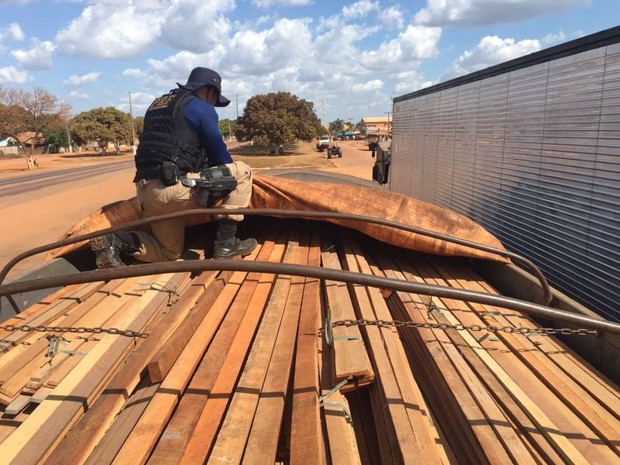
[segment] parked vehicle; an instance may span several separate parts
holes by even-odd
[[[335,144],[331,144],[333,145],[328,146],[328,159],[335,158],[342,158],[342,152],[341,148],[337,145]]]
[[[316,147],[319,152],[321,152],[330,146],[330,137],[327,135],[323,135],[318,138],[318,139],[316,143]]]

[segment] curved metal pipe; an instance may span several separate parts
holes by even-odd
[[[553,298],[551,289],[541,270],[530,260],[515,253],[442,234],[385,219],[361,215],[331,212],[321,212],[297,210],[267,209],[260,209],[244,208],[232,210],[227,210],[219,208],[206,208],[202,209],[194,209],[163,215],[145,218],[102,230],[66,239],[35,248],[20,254],[7,263],[0,273],[0,285],[12,267],[21,260],[43,252],[118,231],[138,228],[159,221],[193,215],[229,215],[234,214],[270,216],[275,217],[289,217],[309,219],[327,219],[350,220],[387,226],[465,246],[475,249],[499,255],[522,263],[536,276],[542,287],[544,295],[543,301],[547,306]]]
[[[583,316],[512,298],[473,291],[420,283],[414,283],[348,271],[301,265],[255,261],[211,259],[213,260],[190,260],[139,265],[113,269],[97,270],[0,285],[0,296],[41,289],[77,284],[165,273],[214,271],[212,270],[257,272],[299,276],[331,280],[414,293],[429,295],[502,307],[523,312],[537,317],[560,321],[608,333],[620,335],[620,324]]]

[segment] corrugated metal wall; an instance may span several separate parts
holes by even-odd
[[[516,61],[502,73],[501,65],[493,68],[493,73],[482,73],[395,99],[390,189],[453,209],[479,222],[498,237],[507,248],[526,256],[538,264],[554,286],[608,319],[620,321],[620,46],[620,27],[607,34],[606,45],[588,49],[588,37],[575,41],[577,53],[570,53],[570,46],[561,47],[562,53],[549,52],[531,60]]]

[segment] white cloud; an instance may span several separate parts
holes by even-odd
[[[308,61],[312,59],[313,52],[312,34],[308,27],[310,22],[305,19],[280,19],[275,22],[272,28],[261,31],[245,30],[237,32],[231,40],[226,61],[228,71],[238,75],[248,74],[255,76],[263,76],[269,73],[274,73],[292,66],[303,68]]]
[[[399,73],[393,76],[397,83],[394,88],[398,95],[404,94],[416,91],[429,86],[433,85],[434,83],[425,79],[415,71],[410,70]]]
[[[28,71],[20,71],[13,66],[8,66],[6,67],[0,68],[0,83],[17,84],[24,84],[28,79]]]
[[[553,33],[547,34],[542,40],[544,44],[549,46],[552,45],[558,44],[567,40],[563,30],[560,30],[559,32],[555,34]]]
[[[342,14],[345,19],[350,19],[361,18],[365,17],[374,12],[380,12],[380,6],[379,1],[375,2],[368,0],[361,0],[348,6],[342,7]]]
[[[143,76],[143,71],[139,68],[130,68],[123,70],[121,74],[124,77],[139,78]]]
[[[378,16],[378,20],[385,26],[390,29],[402,29],[404,25],[404,16],[402,11],[396,7],[390,7],[381,11]]]
[[[486,25],[521,21],[546,14],[557,14],[574,8],[591,5],[591,0],[427,0],[427,6],[415,14],[414,23],[432,26],[439,26],[456,25],[466,27],[473,27]]]
[[[89,83],[97,81],[101,73],[99,72],[91,72],[81,76],[75,75],[70,76],[70,77],[61,83],[69,87],[78,87],[85,83]]]
[[[259,8],[280,7],[289,7],[304,6],[312,4],[312,0],[252,0],[252,4]]]
[[[19,24],[15,23],[12,23],[5,27],[0,28],[0,41],[7,39],[15,41],[22,41],[25,39],[25,35],[22,30]]]
[[[524,40],[517,42],[511,38],[502,39],[496,36],[485,36],[474,49],[465,52],[451,65],[442,78],[442,80],[449,79],[462,75],[481,70],[491,66],[511,60],[540,50],[541,46],[538,40]]]
[[[134,68],[124,70],[122,74],[127,77],[133,77],[146,88],[157,94],[171,89],[175,87],[177,82],[181,83],[185,83],[190,72],[194,67],[201,66],[211,67],[222,74],[222,70],[219,69],[219,63],[221,59],[222,50],[218,50],[205,54],[198,54],[186,51],[181,51],[162,60],[150,59],[146,61],[148,65],[146,69],[138,69]]]
[[[137,0],[133,2],[127,2],[108,0],[86,7],[79,18],[72,20],[68,27],[58,32],[56,39],[59,51],[69,55],[98,58],[133,58],[138,56],[154,43],[159,36],[161,24],[166,13],[166,6],[155,0]]]
[[[383,86],[383,81],[376,79],[367,82],[353,85],[352,90],[356,92],[366,92],[380,90]]]
[[[185,0],[176,2],[168,9],[161,27],[161,40],[171,47],[196,53],[204,53],[216,46],[223,46],[228,42],[231,31],[231,22],[222,14],[235,8],[235,0],[211,0],[207,2],[203,0]]]
[[[90,98],[90,97],[87,93],[76,91],[71,91],[69,94],[70,97],[80,100],[86,100]]]
[[[385,67],[394,66],[398,68],[405,67],[409,67],[413,63],[436,56],[438,52],[437,46],[441,35],[441,29],[409,25],[405,31],[401,32],[397,38],[381,44],[377,50],[361,53],[361,62],[369,69],[384,69]]]
[[[15,50],[11,52],[11,54],[22,68],[29,70],[46,70],[52,68],[52,57],[56,47],[51,41],[40,41],[35,39],[33,42],[33,47],[28,50]]]

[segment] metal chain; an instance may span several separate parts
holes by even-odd
[[[10,325],[0,326],[0,330],[11,332],[21,331],[24,332],[39,332],[60,333],[103,334],[101,333],[138,338],[146,338],[149,334],[130,330],[116,328],[88,327],[73,327],[51,326],[35,326],[25,325],[19,326],[8,324]],[[171,306],[176,302],[175,297],[179,296],[176,290],[167,288],[159,282],[150,283],[138,283],[145,287],[141,290],[153,290],[168,293],[168,301],[167,306]],[[0,347],[0,352],[7,352],[7,346],[15,346],[21,343],[18,341],[0,339],[0,344],[8,345]]]
[[[579,328],[580,329],[564,328],[533,328],[505,326],[501,327],[492,325],[486,326],[475,324],[471,325],[440,323],[427,322],[423,323],[419,323],[408,321],[374,320],[364,319],[352,320],[342,320],[330,323],[332,327],[343,326],[352,326],[356,325],[363,326],[396,327],[405,327],[446,330],[450,329],[461,330],[478,331],[501,332],[525,335],[539,334],[537,335],[554,335],[558,334],[565,335],[599,335],[598,331],[593,329]]]
[[[60,333],[101,334],[103,333],[128,337],[146,338],[149,334],[126,329],[94,327],[95,328],[85,327],[73,327],[51,326],[33,326],[25,325],[19,326],[8,324],[10,325],[0,326],[0,330],[11,332],[21,331],[24,332],[43,332]],[[0,343],[15,345],[19,344],[19,342],[0,339]]]
[[[354,320],[349,319],[331,322],[331,327],[346,326],[366,326],[393,327],[397,328],[404,327],[446,330],[450,329],[476,331],[500,332],[525,335],[592,335],[599,335],[597,330],[582,328],[577,329],[567,328],[533,328],[505,326],[501,327],[492,325],[486,326],[476,324],[470,325],[426,322],[422,323],[407,321],[377,320],[362,319]],[[107,334],[138,338],[146,338],[148,334],[126,329],[94,327],[77,327],[13,325],[0,326],[0,330],[11,332],[21,331],[26,332],[73,333],[86,334]],[[0,344],[15,346],[21,342],[15,341],[0,339]],[[0,349],[6,351],[6,346]]]

